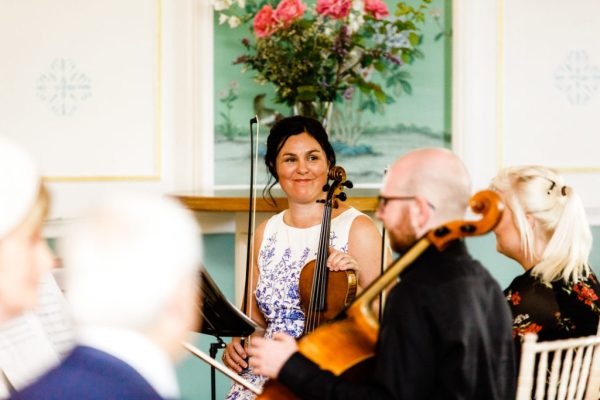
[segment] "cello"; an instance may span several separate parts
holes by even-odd
[[[331,322],[323,325],[299,340],[298,351],[320,367],[342,377],[351,375],[354,369],[373,358],[379,329],[379,322],[371,307],[372,303],[383,290],[426,250],[433,245],[439,251],[443,251],[451,241],[465,237],[485,234],[496,226],[502,214],[503,206],[497,193],[487,190],[475,194],[470,201],[472,212],[483,215],[479,221],[452,221],[430,231],[410,248],[407,252],[392,263],[383,275],[373,282],[344,310]],[[293,399],[297,398],[290,390],[276,380],[268,380],[258,400],[283,399]]]
[[[323,190],[328,192],[325,199],[316,201],[324,204],[320,235],[317,250],[316,258],[305,265],[300,273],[299,282],[300,304],[305,314],[305,325],[303,335],[310,333],[324,322],[331,320],[350,303],[355,297],[357,289],[357,275],[354,270],[336,271],[330,271],[326,265],[328,256],[332,209],[338,207],[338,201],[346,201],[346,195],[343,191],[343,187],[352,188],[352,183],[346,179],[345,170],[339,166],[333,166],[328,173],[328,178],[333,181],[329,184],[324,186]]]

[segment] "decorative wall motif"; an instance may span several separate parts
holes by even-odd
[[[162,173],[161,142],[161,6],[161,0],[108,0],[82,3],[72,0],[55,0],[48,2],[33,0],[19,0],[4,8],[0,14],[0,45],[3,61],[0,65],[1,86],[0,95],[0,131],[5,135],[10,135],[32,152],[47,180],[64,182],[159,181]]]
[[[49,106],[50,110],[56,115],[65,116],[70,116],[74,114],[79,106],[87,99],[91,96],[91,79],[85,74],[79,71],[77,67],[73,61],[67,58],[57,58],[51,64],[47,72],[43,73],[38,79],[36,85],[38,97]]]
[[[564,63],[556,68],[555,77],[556,83],[556,87],[566,95],[570,104],[575,105],[585,105],[595,95],[597,90],[600,85],[600,68],[592,63],[587,51],[583,50],[572,50],[565,59]]]
[[[600,144],[600,112],[600,98],[598,91],[600,84],[600,48],[598,42],[600,27],[597,22],[597,17],[600,13],[600,1],[572,0],[566,8],[562,0],[500,0],[499,40],[500,46],[499,59],[498,156],[498,167],[513,165],[538,164],[555,168],[566,175],[567,182],[582,199],[592,222],[597,224],[600,207],[600,192],[596,189],[600,182],[600,165],[597,150]]]

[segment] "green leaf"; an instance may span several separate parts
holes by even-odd
[[[375,89],[374,87],[373,91],[376,98],[379,102],[385,103],[387,95],[382,91],[380,87],[378,87]]]
[[[366,109],[370,110],[373,113],[377,112],[376,111],[376,103],[372,101],[366,104]]]
[[[408,37],[408,39],[411,45],[413,46],[417,46],[420,42],[420,35],[417,34],[413,32],[411,32]]]
[[[438,41],[439,40],[444,36],[444,32],[442,32],[438,33],[436,36],[435,34],[434,41]]]
[[[385,67],[386,67],[384,63],[380,60],[379,60],[374,63],[374,68],[379,72],[381,72],[385,71]]]
[[[411,93],[412,95],[412,87],[409,82],[405,80],[401,80],[400,83],[404,92],[405,92],[410,95]]]

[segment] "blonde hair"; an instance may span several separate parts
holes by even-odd
[[[541,166],[504,167],[492,181],[491,188],[502,192],[506,205],[511,209],[515,223],[520,234],[521,247],[527,260],[531,262],[538,257],[540,261],[532,268],[532,274],[540,278],[546,284],[561,278],[566,282],[576,282],[582,277],[590,273],[588,260],[592,244],[592,235],[580,197],[570,187],[566,186],[563,178],[553,169]],[[535,235],[542,235],[541,239],[547,244],[542,255],[535,254]],[[527,220],[528,215],[535,219],[535,228],[533,231]]]

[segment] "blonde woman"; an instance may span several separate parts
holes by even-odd
[[[600,286],[588,263],[592,242],[592,236],[580,198],[556,171],[542,166],[505,167],[492,181],[491,187],[501,194],[506,205],[506,209],[499,224],[494,231],[499,252],[517,261],[526,271],[516,278],[504,292],[513,313],[513,335],[518,353],[523,335],[529,332],[537,333],[541,341],[595,334],[600,314]]]

